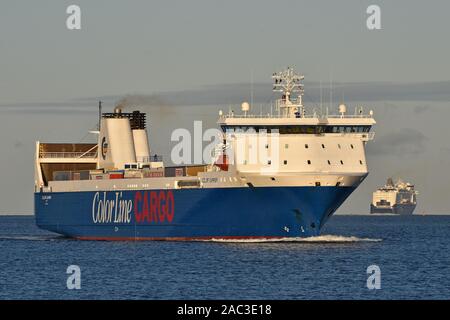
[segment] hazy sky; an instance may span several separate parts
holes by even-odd
[[[418,211],[450,213],[450,205],[447,200],[450,190],[450,144],[446,130],[450,112],[450,50],[448,17],[450,6],[449,1],[316,1],[110,1],[41,1],[3,0],[0,5],[0,195],[0,212],[32,212],[33,168],[34,141],[80,141],[96,123],[96,101],[101,97],[109,108],[124,95],[139,94],[150,100],[150,134],[159,138],[152,141],[153,149],[168,155],[170,131],[178,127],[192,128],[192,121],[204,119],[207,126],[214,126],[218,109],[229,103],[238,103],[249,98],[250,82],[254,82],[255,102],[266,102],[271,96],[269,81],[271,73],[291,64],[306,75],[306,101],[316,105],[319,100],[318,82],[322,81],[326,85],[332,77],[334,85],[334,107],[343,97],[351,108],[356,104],[363,104],[375,110],[377,139],[368,145],[369,177],[338,212],[367,212],[372,190],[382,184],[389,175],[400,176],[416,184],[420,193]],[[366,9],[371,3],[381,6],[382,30],[370,31],[366,28]],[[66,7],[72,4],[80,5],[82,13],[82,30],[66,29]]]

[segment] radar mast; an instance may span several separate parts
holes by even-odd
[[[278,109],[284,117],[304,117],[305,113],[304,107],[302,103],[302,97],[304,93],[304,87],[301,82],[305,76],[295,73],[293,67],[288,67],[286,70],[272,74],[272,78],[274,81],[273,91],[282,93],[281,99],[277,100],[277,107]],[[293,98],[293,93],[297,93],[297,97]]]

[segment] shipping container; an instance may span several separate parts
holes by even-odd
[[[84,171],[80,171],[80,179],[83,180],[89,180],[90,176],[90,174],[89,170],[82,170]]]
[[[143,175],[145,178],[158,177],[164,177],[165,172],[163,167],[159,167],[161,168],[147,168],[142,170],[143,174]]]
[[[124,174],[122,173],[109,173],[109,179],[122,179],[124,178]]]
[[[80,173],[78,172],[72,172],[72,180],[81,180],[80,175]]]
[[[207,165],[195,165],[191,166],[187,166],[186,169],[186,175],[189,176],[197,176],[199,172],[205,172],[207,167]]]
[[[144,173],[144,177],[147,178],[160,177],[164,177],[164,172],[161,170],[157,171],[145,171]]]
[[[138,170],[126,170],[125,169],[124,178],[142,178],[143,176],[142,171]]]
[[[71,179],[74,180],[89,180],[90,176],[90,171],[88,170],[83,170],[81,171],[74,171],[73,170]]]
[[[67,181],[72,179],[72,175],[70,171],[54,171],[53,174],[53,181]]]
[[[102,173],[93,173],[95,174],[90,174],[90,179],[93,180],[101,180],[105,178],[103,176],[105,175]]]
[[[186,174],[186,167],[184,166],[180,166],[176,167],[165,167],[165,174],[163,174],[167,177],[174,177],[185,176]]]

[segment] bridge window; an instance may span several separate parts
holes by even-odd
[[[248,132],[263,132],[268,133],[291,134],[311,134],[334,133],[356,133],[369,132],[371,127],[370,125],[360,125],[356,126],[340,125],[335,126],[327,125],[271,125],[267,126],[263,125],[247,126],[229,125],[221,126],[223,132],[239,132],[243,133]]]
[[[284,162],[284,165],[287,165],[287,160],[284,160],[283,164]]]

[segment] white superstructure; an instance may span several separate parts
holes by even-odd
[[[375,123],[372,110],[367,116],[360,107],[354,115],[346,115],[346,106],[342,104],[339,107],[340,114],[334,115],[313,113],[309,114],[302,101],[303,89],[301,82],[304,78],[289,68],[287,70],[273,75],[275,92],[281,92],[281,98],[275,101],[276,112],[263,115],[254,115],[248,112],[250,108],[247,103],[243,104],[244,115],[235,115],[233,111],[221,115],[218,123],[226,134],[223,149],[230,151],[234,164],[229,170],[235,170],[240,177],[245,177],[246,181],[255,186],[279,185],[286,186],[356,186],[364,179],[368,172],[365,154],[365,144],[375,136],[370,130]]]

